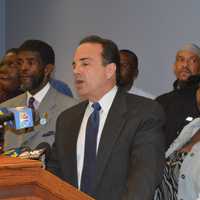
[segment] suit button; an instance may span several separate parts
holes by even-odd
[[[185,179],[185,175],[183,173],[181,176],[182,179]]]

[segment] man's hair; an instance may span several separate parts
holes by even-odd
[[[55,54],[53,49],[50,45],[43,41],[37,40],[27,40],[19,47],[18,52],[25,51],[29,51],[38,53],[41,59],[42,63],[46,66],[47,64],[51,64],[54,65],[55,63]]]
[[[116,44],[111,40],[102,38],[96,35],[93,35],[86,37],[81,40],[79,44],[80,45],[86,43],[94,43],[102,45],[103,50],[102,53],[102,59],[103,63],[101,64],[106,65],[112,63],[114,63],[116,66],[116,82],[119,87],[120,83],[120,59],[119,50]]]
[[[4,65],[3,61],[1,59],[0,63],[0,67],[1,69]]]
[[[8,53],[12,53],[17,54],[18,52],[18,48],[9,48],[11,49],[7,49],[5,53],[6,56]]]
[[[122,53],[127,54],[132,61],[133,65],[134,64],[133,68],[134,72],[134,77],[137,77],[139,73],[138,64],[138,58],[135,53],[130,50],[126,49],[122,49],[121,51],[120,49],[120,53]]]

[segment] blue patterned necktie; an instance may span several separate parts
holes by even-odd
[[[86,128],[85,147],[84,157],[84,161],[81,179],[81,191],[82,191],[92,196],[94,191],[94,180],[96,172],[96,152],[97,136],[99,125],[99,112],[101,109],[101,107],[99,103],[98,102],[93,104],[92,105],[93,109],[94,109],[88,119]]]

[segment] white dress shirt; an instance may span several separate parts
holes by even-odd
[[[89,102],[89,103],[86,109],[82,122],[80,127],[79,134],[77,142],[77,166],[78,182],[78,186],[80,190],[81,177],[83,168],[84,157],[85,143],[86,128],[87,122],[89,117],[93,111],[92,104],[95,102]],[[104,95],[98,102],[100,104],[101,108],[99,115],[100,120],[99,123],[99,127],[97,137],[97,143],[96,152],[98,152],[98,148],[102,132],[107,116],[113,101],[115,96],[117,92],[117,86],[114,86],[111,90]]]
[[[28,91],[27,92],[27,106],[30,98],[30,97],[34,97],[35,100],[33,104],[34,104],[34,108],[37,109],[38,109],[39,106],[42,101],[50,88],[50,83],[48,82],[40,91],[33,95]]]

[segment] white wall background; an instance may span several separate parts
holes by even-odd
[[[0,59],[3,55],[5,50],[5,0],[0,0]]]
[[[97,34],[112,39],[118,44],[119,48],[127,48],[131,49],[138,55],[140,62],[140,74],[135,84],[146,91],[158,95],[171,89],[174,78],[171,67],[174,61],[176,50],[184,44],[189,42],[193,42],[200,46],[200,0],[118,0],[44,0],[6,0],[6,48],[15,47],[21,44],[24,40],[32,38],[44,40],[48,42],[54,47],[56,55],[56,67],[55,77],[61,79],[68,83],[74,91],[71,64],[74,51],[80,39],[89,34]]]

